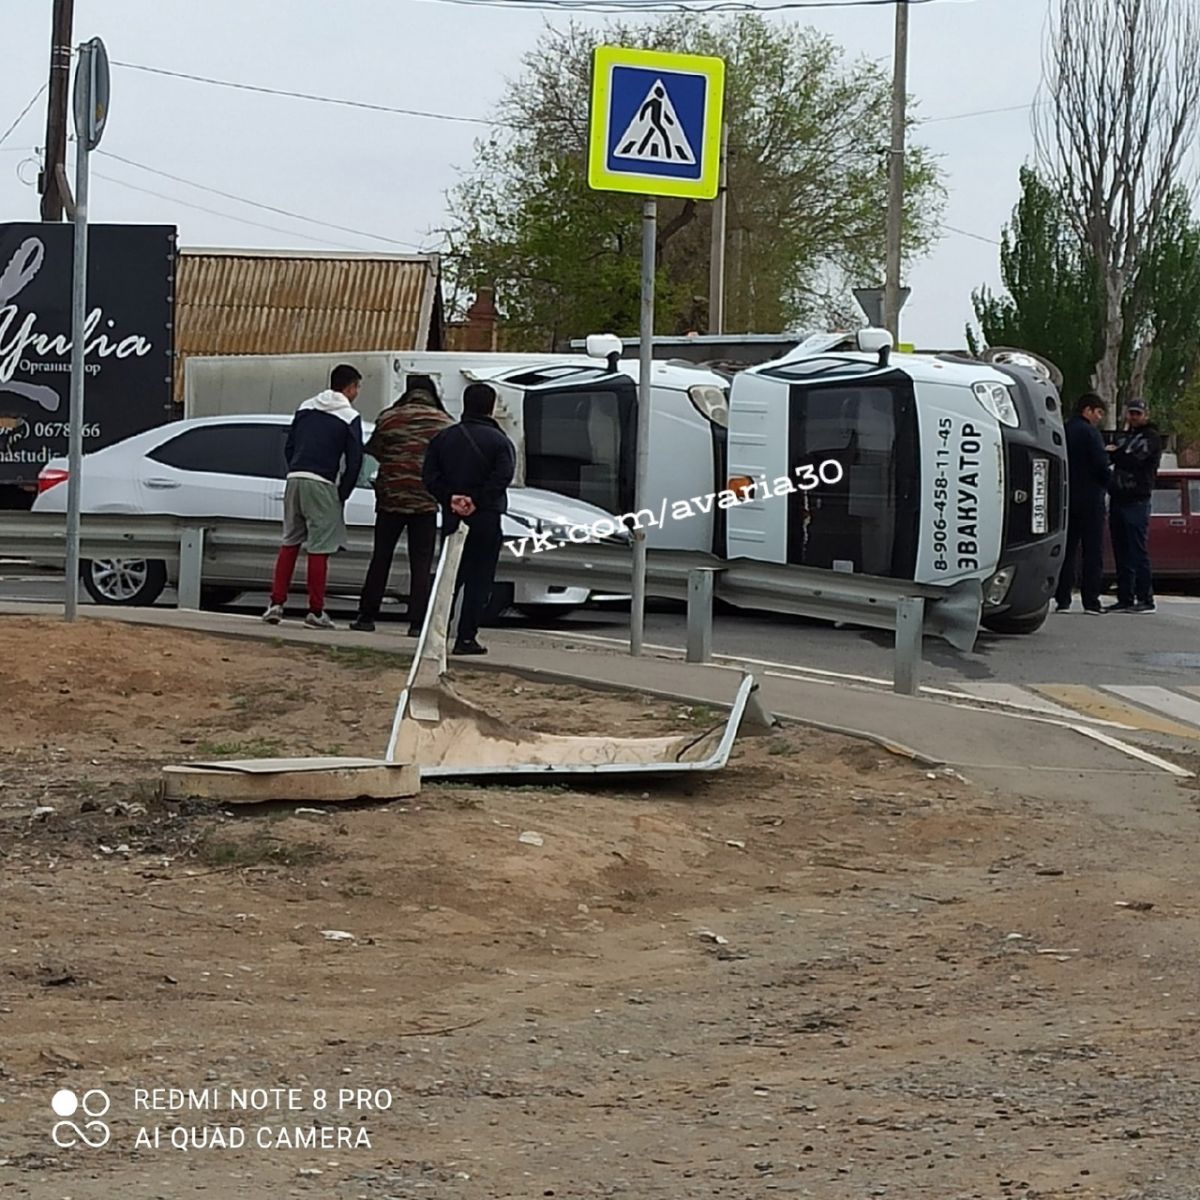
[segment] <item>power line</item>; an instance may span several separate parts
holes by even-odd
[[[340,249],[352,249],[344,244],[252,220],[199,205],[119,179],[92,171],[92,175],[107,182],[178,205],[237,222],[292,237],[297,237]]]
[[[340,225],[253,200],[158,169],[100,148],[95,153],[149,173],[214,195],[282,216],[341,232],[415,250],[423,251],[419,244]]]
[[[483,118],[457,115],[371,103],[237,82],[144,65],[113,60],[111,65],[120,68],[232,89],[348,107],[358,109],[421,118],[490,126],[499,123]]]
[[[48,88],[48,83],[44,82],[21,112],[0,138],[0,145],[2,145],[21,123]]]
[[[996,114],[1015,112],[1027,112],[1044,105],[1049,101],[1033,101],[1025,104],[994,108],[936,117],[924,118],[919,119],[921,124],[928,124],[953,121]]]
[[[999,247],[1003,244],[1000,241],[946,224],[942,224],[942,228],[949,232],[994,246]]]
[[[241,91],[411,117],[491,127],[512,127],[509,123],[487,118],[399,107],[275,88],[182,72],[141,64],[113,61],[113,66],[169,78],[173,78]],[[1046,101],[918,119],[920,125],[954,121],[997,114],[1029,110]],[[432,2],[463,6],[512,7],[518,3],[557,5],[565,0],[428,0]],[[894,3],[896,0],[856,0],[856,4]],[[909,0],[910,3],[933,3],[937,0]],[[814,4],[800,4],[799,7],[814,7]],[[580,0],[584,3],[594,3],[598,0]],[[714,3],[723,3],[727,0],[713,0]],[[616,0],[599,0],[599,2],[616,2]],[[647,0],[652,4],[663,0]]]

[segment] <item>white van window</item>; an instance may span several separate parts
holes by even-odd
[[[524,412],[525,440],[525,485],[541,488],[585,501],[615,514],[631,510],[633,482],[631,472],[634,415],[630,397],[609,389],[533,392],[526,394]]]
[[[857,385],[792,388],[789,451],[793,468],[807,464],[814,468],[833,460],[843,469],[840,482],[791,495],[788,526],[788,562],[832,570],[835,564],[852,563],[854,572],[887,577],[912,577],[918,538],[916,523],[920,470],[915,411],[910,384],[866,383]]]

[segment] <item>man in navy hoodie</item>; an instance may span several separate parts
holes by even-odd
[[[329,555],[345,546],[344,507],[358,481],[363,461],[363,435],[361,419],[354,407],[362,376],[353,366],[339,365],[332,371],[329,389],[301,404],[294,417],[285,446],[288,473],[285,487],[283,540],[275,566],[270,603],[262,619],[271,625],[280,623],[302,544],[306,551],[309,610],[304,624],[317,629],[336,628],[324,610]]]
[[[1075,413],[1065,425],[1068,459],[1069,498],[1066,548],[1055,596],[1057,612],[1067,612],[1071,608],[1076,562],[1082,552],[1081,593],[1084,612],[1094,614],[1102,613],[1100,598],[1103,570],[1103,532],[1106,493],[1110,482],[1111,469],[1103,438],[1099,431],[1107,410],[1104,400],[1093,393],[1087,393],[1077,402]]]

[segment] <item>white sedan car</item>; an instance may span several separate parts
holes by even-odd
[[[284,446],[291,418],[282,414],[188,419],[166,424],[90,454],[85,459],[81,503],[83,513],[141,513],[184,517],[243,518],[282,521],[286,469]],[[82,565],[83,584],[95,602],[108,605],[152,605],[171,580],[162,560],[86,560]],[[610,515],[590,504],[536,488],[511,488],[503,529],[506,539],[519,539],[544,530],[590,525]],[[556,616],[584,605],[591,595],[585,587],[496,584],[488,616],[493,618],[510,606],[532,616]],[[205,571],[204,604],[211,607],[231,602],[242,592],[267,588],[272,564],[267,559],[255,578],[230,578],[218,561]],[[66,513],[68,460],[58,459],[48,462],[40,476],[33,511]],[[379,464],[367,456],[358,485],[344,509],[348,528],[374,526],[375,500],[370,484]],[[329,592],[357,597],[366,565],[336,554],[330,558]],[[408,594],[407,557],[402,548],[396,555],[388,590],[392,595]],[[627,532],[603,540],[629,540]],[[364,425],[364,437],[370,437],[372,426]]]

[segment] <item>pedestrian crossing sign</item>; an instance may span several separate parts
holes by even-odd
[[[718,192],[725,63],[719,58],[600,46],[594,52],[590,124],[589,183],[593,189],[698,199],[714,199]]]

